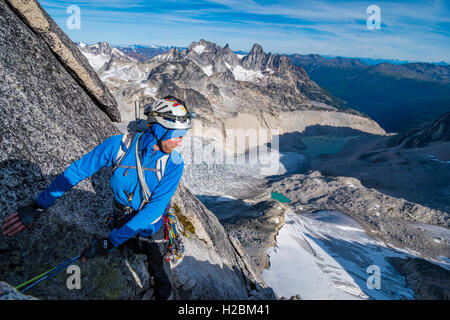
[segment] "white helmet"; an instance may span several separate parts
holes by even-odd
[[[196,114],[193,112],[188,112],[185,104],[183,101],[172,96],[168,96],[156,100],[152,105],[148,104],[144,106],[144,113],[147,117],[148,123],[158,123],[164,127],[168,129],[190,129],[191,127],[190,123],[192,118],[196,118]]]

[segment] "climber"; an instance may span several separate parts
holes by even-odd
[[[172,293],[172,276],[169,262],[163,260],[165,246],[164,239],[163,217],[181,178],[184,165],[182,157],[174,148],[181,146],[183,138],[190,127],[191,118],[195,118],[195,113],[188,112],[183,101],[172,96],[166,96],[144,107],[149,129],[144,132],[125,135],[116,135],[107,139],[81,158],[73,163],[51,183],[49,187],[39,195],[32,204],[18,209],[18,211],[6,217],[1,228],[5,230],[2,235],[12,236],[30,227],[41,213],[54,204],[56,200],[71,188],[103,167],[114,166],[110,183],[114,196],[113,203],[114,213],[108,225],[112,230],[107,238],[96,236],[81,252],[81,261],[105,255],[118,246],[124,245],[137,253],[147,254],[148,272],[154,279],[154,299],[167,299]]]

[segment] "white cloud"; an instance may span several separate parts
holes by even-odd
[[[143,5],[144,1],[93,1],[83,0],[78,2],[82,9],[83,29],[77,33],[67,29],[69,36],[78,36],[73,40],[87,42],[89,38],[115,43],[128,41],[142,43],[160,43],[166,45],[186,46],[191,42],[203,38],[221,44],[229,43],[233,50],[248,50],[255,43],[261,44],[266,52],[285,53],[313,53],[350,56],[364,56],[376,58],[390,58],[431,61],[445,60],[450,62],[450,30],[442,26],[450,22],[450,16],[446,1],[442,0],[414,2],[376,1],[381,9],[382,30],[367,31],[365,20],[367,16],[366,9],[369,3],[361,1],[313,1],[273,3],[262,5],[254,1],[232,0],[212,0],[199,10],[195,10],[188,6],[183,8],[182,2],[175,10],[149,11],[148,2],[145,10],[124,12],[123,8]],[[58,6],[65,9],[64,5],[74,4],[68,1],[47,1],[40,1],[43,6]],[[65,10],[54,10],[60,13],[58,22],[64,29]],[[109,7],[107,11],[98,10],[103,5]]]

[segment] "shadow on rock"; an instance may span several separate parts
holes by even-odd
[[[174,268],[174,299],[205,300],[245,300],[249,299],[266,300],[271,300],[275,299],[275,294],[271,288],[263,288],[246,277],[236,266],[230,268],[225,265],[212,264],[208,261],[200,261],[191,256],[186,256],[180,264]],[[189,270],[197,270],[193,273]]]
[[[312,166],[312,161],[313,157],[304,152],[308,148],[303,142],[303,138],[308,137],[316,137],[320,136],[339,137],[343,138],[364,136],[369,137],[377,137],[378,135],[372,134],[347,127],[336,127],[325,125],[313,125],[305,128],[305,130],[301,132],[289,132],[273,137],[273,139],[278,139],[278,147],[280,155],[280,164],[287,170],[285,172],[267,177],[269,183],[280,181],[287,175],[299,173],[306,174],[308,170],[314,169]],[[325,158],[328,155],[324,149],[324,154],[318,157]],[[266,147],[270,149],[272,148],[272,143],[267,143]]]
[[[105,222],[112,209],[111,203],[112,195],[109,185],[110,169],[104,168],[69,191],[56,201],[55,205],[44,212],[36,221],[32,227],[13,237],[7,237],[0,234],[0,279],[14,285],[18,285],[80,253],[83,247],[89,243],[95,233],[106,237],[109,232]],[[116,252],[104,259],[94,259],[85,263],[77,262],[81,269],[81,290],[69,290],[66,284],[67,274],[63,271],[55,277],[39,284],[26,293],[42,299],[126,299],[132,298],[135,292],[132,278],[123,263],[118,263],[120,253]],[[37,164],[23,160],[8,160],[0,163],[0,179],[1,221],[19,207],[30,203],[53,181],[56,175],[44,175]]]
[[[195,196],[211,211],[213,212],[221,223],[225,220],[236,215],[242,217],[247,217],[258,216],[259,211],[254,208],[251,204],[240,199],[221,197],[223,196],[200,195]]]

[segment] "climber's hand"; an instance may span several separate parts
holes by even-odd
[[[84,262],[88,259],[90,259],[101,256],[104,256],[110,252],[114,247],[108,238],[101,238],[95,237],[91,242],[90,244],[83,248],[80,260]]]
[[[26,206],[20,208],[15,212],[4,219],[1,229],[7,229],[1,234],[8,236],[13,236],[22,231],[32,226],[35,220],[44,210],[44,209],[40,207],[35,203],[31,205]]]

